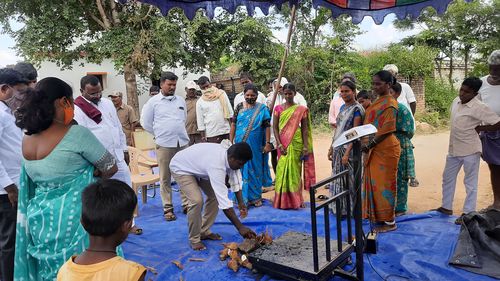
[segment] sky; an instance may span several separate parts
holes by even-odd
[[[418,33],[419,30],[404,31],[406,32],[397,31],[392,23],[396,17],[392,14],[391,14],[386,17],[382,25],[376,25],[370,17],[366,17],[360,24],[360,28],[363,34],[357,36],[354,43],[354,48],[359,51],[364,50],[378,49],[386,46],[390,43],[398,42],[403,38]],[[18,61],[22,61],[22,58],[18,56],[13,48],[15,44],[14,39],[3,33],[0,27],[0,68],[10,64],[14,64]],[[287,31],[285,27],[283,30],[275,31],[274,34],[280,41],[285,42]],[[14,23],[14,28],[20,28],[19,24]]]

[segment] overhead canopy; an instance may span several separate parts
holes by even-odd
[[[358,23],[362,21],[365,16],[371,16],[376,24],[381,24],[387,14],[393,13],[400,19],[407,17],[414,18],[418,16],[423,8],[431,6],[440,14],[446,10],[447,6],[452,0],[312,0],[314,7],[320,6],[330,9],[334,18],[344,14],[351,15],[353,23]],[[248,14],[252,16],[256,8],[259,8],[263,13],[267,15],[271,6],[275,6],[280,8],[283,3],[288,2],[291,6],[294,4],[300,4],[301,0],[217,0],[213,1],[193,0],[140,0],[138,1],[158,6],[163,14],[167,14],[170,9],[178,7],[182,9],[187,17],[191,19],[195,16],[197,10],[201,9],[205,10],[209,18],[213,18],[215,9],[219,7],[224,9],[233,14],[240,5],[246,7]]]

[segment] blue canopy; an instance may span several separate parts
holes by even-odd
[[[393,13],[400,19],[407,17],[416,18],[425,7],[432,6],[439,14],[444,13],[448,5],[453,0],[313,0],[313,4],[316,8],[320,6],[330,9],[334,18],[344,14],[351,15],[353,23],[358,23],[362,21],[365,16],[371,16],[376,24],[381,24],[387,14]],[[246,7],[248,14],[252,16],[256,8],[259,8],[263,13],[267,15],[271,6],[275,6],[280,8],[283,3],[288,2],[291,7],[294,4],[300,4],[301,0],[217,0],[213,1],[193,0],[140,0],[138,1],[158,6],[163,14],[167,14],[170,9],[177,7],[182,9],[187,17],[191,19],[195,16],[197,10],[201,9],[205,10],[209,18],[213,18],[215,9],[220,7],[233,14],[240,5]],[[469,2],[473,0],[465,0]]]

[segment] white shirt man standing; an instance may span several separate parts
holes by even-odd
[[[99,79],[94,76],[88,75],[81,78],[80,85],[81,87],[80,91],[82,95],[75,99],[75,112],[74,119],[80,125],[89,129],[112,155],[116,158],[117,162],[118,172],[111,178],[122,181],[131,186],[131,178],[129,169],[124,157],[127,152],[127,147],[125,134],[123,133],[122,126],[113,103],[108,99],[102,99],[102,89]]]
[[[0,218],[0,228],[2,232],[0,239],[0,264],[1,270],[0,275],[0,279],[9,281],[13,280],[15,243],[16,235],[16,225],[18,188],[21,168],[22,154],[22,141],[23,135],[22,130],[15,125],[15,119],[5,101],[12,98],[16,93],[26,88],[26,81],[20,73],[12,69],[0,69]]]
[[[413,116],[415,115],[416,109],[416,99],[413,91],[411,87],[406,83],[397,81],[401,84],[402,90],[401,94],[397,101],[405,105],[411,111]],[[395,77],[397,76],[398,72],[398,68],[396,65],[392,64],[387,64],[389,65],[384,66],[383,70],[389,71]]]
[[[240,82],[243,87],[244,88],[246,84],[253,83],[253,78],[250,73],[246,72],[242,72],[240,75]],[[244,98],[244,94],[245,93],[241,92],[235,96],[233,104],[233,109],[236,110],[237,105],[245,100]],[[257,102],[266,105],[267,101],[267,99],[265,95],[259,91],[258,93]]]
[[[202,92],[202,96],[198,100],[196,105],[197,121],[197,125],[202,137],[202,141],[205,141],[215,143],[219,143],[225,139],[229,139],[230,127],[230,119],[233,115],[233,109],[225,92],[211,85],[209,78],[205,76],[201,76],[197,82]]]
[[[171,173],[169,166],[172,159],[176,153],[188,146],[189,140],[185,125],[187,115],[185,98],[175,95],[176,86],[178,78],[173,72],[162,72],[160,79],[160,93],[150,98],[143,108],[141,116],[141,123],[144,129],[153,135],[156,143],[156,152],[160,173],[161,188],[160,191],[163,205],[164,217],[167,221],[171,221],[176,220],[172,200]],[[186,206],[185,201],[182,206]]]

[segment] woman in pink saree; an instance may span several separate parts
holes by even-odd
[[[303,203],[302,188],[309,189],[315,182],[315,172],[310,119],[308,115],[308,107],[297,105],[293,100],[296,92],[293,84],[289,83],[283,86],[283,95],[286,101],[284,104],[276,106],[273,116],[273,128],[275,136],[277,136],[278,154],[278,161],[275,184],[275,194],[273,206],[280,209],[297,209],[303,207]],[[302,161],[304,161],[304,170],[302,174]]]

